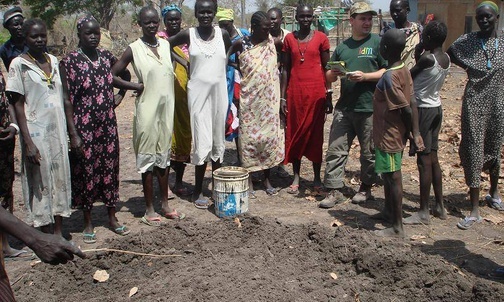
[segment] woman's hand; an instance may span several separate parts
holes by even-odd
[[[26,158],[28,161],[29,162],[33,164],[40,165],[40,161],[42,160],[40,153],[37,147],[32,143],[28,144],[26,144]]]
[[[281,98],[280,101],[280,113],[286,116],[288,112],[287,107],[286,99],[285,98]]]
[[[5,128],[0,127],[0,141],[5,141],[10,140],[14,138],[17,132],[17,129],[11,126],[9,126]]]
[[[287,107],[286,100],[283,98],[281,98],[280,101],[280,119],[282,124],[285,125],[286,125],[286,117],[288,110],[287,112]]]
[[[326,98],[324,106],[325,108],[325,113],[328,114],[332,113],[333,109],[332,98],[333,93],[331,92],[326,92]]]
[[[114,97],[114,109],[120,105],[124,97],[122,94],[115,94]]]
[[[78,158],[82,158],[84,155],[84,151],[83,144],[82,140],[79,135],[75,134],[75,135],[70,136],[70,144],[71,152],[73,152]]]
[[[144,89],[144,84],[142,83],[138,83],[138,85],[136,89],[135,90],[135,91],[138,97],[139,96],[142,94],[142,93]]]

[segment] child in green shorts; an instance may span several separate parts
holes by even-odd
[[[403,192],[401,167],[402,161],[402,153],[412,128],[415,141],[420,143],[418,147],[422,149],[423,145],[418,128],[418,124],[413,125],[412,112],[411,101],[413,97],[413,82],[409,70],[401,60],[401,53],[405,46],[405,34],[401,31],[393,28],[385,33],[380,43],[380,52],[383,57],[388,60],[388,68],[377,84],[374,94],[373,107],[373,136],[376,154],[375,163],[375,171],[382,175],[384,181],[385,201],[385,206],[382,214],[386,220],[392,222],[392,227],[375,232],[381,236],[396,236],[403,237],[404,233],[402,221],[402,196]]]

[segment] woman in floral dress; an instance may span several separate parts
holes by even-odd
[[[96,236],[91,220],[91,212],[94,201],[102,201],[106,206],[108,213],[109,225],[114,232],[120,235],[125,235],[130,232],[125,226],[121,226],[116,217],[116,204],[119,199],[119,143],[116,118],[114,110],[115,106],[111,69],[117,60],[108,50],[96,49],[100,41],[100,25],[91,15],[79,19],[77,26],[79,41],[79,48],[71,53],[59,63],[65,94],[65,105],[67,113],[67,119],[73,119],[77,133],[82,142],[82,147],[70,153],[72,179],[72,206],[83,209],[84,215],[84,230],[83,234],[85,243],[96,243]]]
[[[240,121],[238,141],[238,152],[242,161],[242,166],[250,172],[263,171],[265,176],[264,183],[265,190],[268,195],[277,195],[277,190],[270,184],[270,169],[282,162],[284,155],[284,144],[283,133],[280,127],[280,83],[275,43],[269,32],[272,23],[265,12],[257,11],[251,18],[252,35],[233,45],[233,51],[239,51],[239,67],[242,75],[241,80],[240,106],[239,117]],[[255,198],[251,177],[249,178],[250,197]]]

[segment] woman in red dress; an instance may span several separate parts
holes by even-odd
[[[325,82],[325,67],[330,58],[329,51],[330,45],[327,37],[322,33],[311,29],[313,18],[313,8],[308,5],[301,5],[296,8],[296,19],[299,24],[299,30],[286,35],[283,48],[284,55],[283,60],[284,69],[282,74],[281,89],[281,108],[286,117],[286,150],[285,163],[293,163],[294,179],[287,192],[291,194],[298,194],[299,189],[301,158],[305,155],[313,164],[314,178],[313,183],[314,191],[319,191],[322,185],[320,174],[322,159],[322,151],[325,114],[332,112],[332,90],[325,88],[331,86]]]

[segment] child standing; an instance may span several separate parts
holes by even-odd
[[[418,108],[419,120],[419,130],[423,140],[425,148],[422,152],[417,153],[417,163],[420,177],[420,210],[411,216],[404,219],[403,224],[430,224],[429,207],[430,187],[433,186],[435,198],[435,206],[432,211],[433,215],[443,220],[448,217],[443,203],[442,182],[442,174],[437,155],[438,145],[438,137],[442,120],[442,110],[439,92],[444,82],[450,66],[450,57],[441,49],[447,35],[447,27],[443,22],[432,21],[427,24],[422,34],[423,47],[425,51],[410,72],[414,81],[414,90]]]
[[[385,205],[383,213],[385,219],[392,222],[392,227],[375,232],[380,236],[394,236],[403,237],[404,233],[402,221],[402,175],[401,171],[402,155],[406,141],[412,128],[416,142],[420,137],[417,125],[412,124],[412,110],[410,103],[413,96],[413,82],[409,70],[401,60],[401,53],[405,46],[406,37],[404,33],[397,29],[391,29],[385,33],[380,43],[380,52],[383,58],[388,60],[388,68],[379,81],[374,92],[373,109],[373,137],[375,144],[376,157],[375,162],[375,173],[381,173],[384,181]],[[423,144],[419,143],[419,148],[423,150]]]

